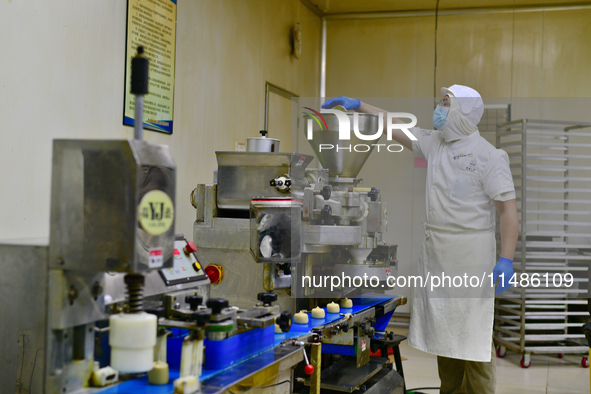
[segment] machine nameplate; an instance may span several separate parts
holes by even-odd
[[[144,195],[140,202],[138,209],[138,215],[141,226],[148,234],[156,236],[164,233],[170,229],[174,222],[174,205],[170,197],[164,192],[160,190],[152,190]]]

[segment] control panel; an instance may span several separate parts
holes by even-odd
[[[165,269],[159,271],[162,278],[167,286],[191,282],[208,278],[200,264],[196,256],[197,247],[192,241],[188,241],[184,235],[176,235],[175,238],[173,254],[173,267]]]

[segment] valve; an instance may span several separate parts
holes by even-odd
[[[261,302],[266,306],[270,306],[272,302],[278,301],[277,300],[277,294],[273,293],[258,293],[257,298],[257,299]]]

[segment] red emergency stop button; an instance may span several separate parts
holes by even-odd
[[[197,251],[197,248],[195,244],[191,241],[187,241],[187,243],[183,250],[187,254],[193,253]]]
[[[209,279],[212,284],[216,284],[221,283],[222,279],[223,281],[224,272],[222,267],[217,265],[207,265],[204,270]]]

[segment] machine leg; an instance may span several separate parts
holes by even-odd
[[[397,345],[393,347],[393,353],[396,366],[396,370],[400,376],[404,379],[404,376],[402,362],[399,347],[398,345]],[[406,392],[406,385],[405,380],[403,384],[404,392],[405,394]]]
[[[311,363],[314,368],[314,372],[312,374],[310,378],[310,394],[320,394],[321,384],[320,378],[321,376],[321,343],[315,343],[311,345]]]

